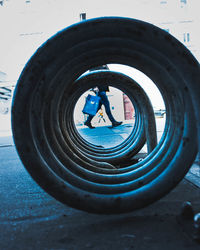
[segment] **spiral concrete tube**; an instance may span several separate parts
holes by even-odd
[[[129,212],[148,205],[164,196],[180,182],[187,172],[195,159],[197,152],[198,140],[200,143],[200,87],[199,81],[200,77],[199,64],[190,52],[177,40],[169,34],[157,27],[148,23],[134,19],[115,17],[106,17],[88,20],[71,26],[61,31],[51,38],[38,49],[29,61],[22,72],[15,89],[12,107],[12,127],[15,144],[19,155],[24,165],[36,182],[47,192],[60,201],[72,207],[94,213],[105,213],[109,214]],[[128,65],[145,73],[158,87],[163,97],[166,108],[166,123],[163,135],[159,143],[143,161],[117,169],[109,169],[98,172],[94,169],[87,169],[78,164],[67,157],[61,162],[63,151],[55,136],[55,130],[57,135],[61,132],[64,107],[60,107],[65,95],[78,78],[86,71],[97,66],[111,63]],[[56,151],[53,144],[57,142]],[[52,137],[50,131],[54,131]]]
[[[74,86],[68,95],[64,94],[63,102],[61,103],[60,107],[68,107],[62,112],[63,116],[60,119],[60,125],[63,121],[64,126],[61,129],[63,134],[66,138],[66,141],[73,140],[75,147],[71,143],[68,147],[74,148],[76,152],[80,150],[90,158],[96,160],[105,161],[111,163],[117,162],[115,163],[123,162],[126,158],[128,159],[134,155],[143,147],[145,140],[145,133],[146,135],[150,153],[153,150],[157,144],[156,127],[155,123],[155,119],[152,106],[149,99],[142,88],[134,81],[125,75],[114,72],[109,71],[103,72],[91,73],[82,77],[75,82]],[[131,99],[133,95],[135,97],[132,101],[134,104],[136,112],[136,121],[142,119],[139,124],[137,122],[130,136],[121,144],[110,149],[102,149],[93,145],[89,144],[84,140],[80,136],[74,126],[73,117],[73,110],[79,96],[89,88],[103,82],[109,82],[110,85],[115,87],[120,88],[120,85],[126,87],[122,87],[123,91],[129,91]],[[82,90],[81,92],[77,91],[78,89]],[[61,134],[59,132],[58,136]]]

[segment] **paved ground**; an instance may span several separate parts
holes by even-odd
[[[180,219],[181,207],[184,201],[190,201],[196,213],[200,211],[200,190],[197,186],[199,185],[199,165],[195,164],[187,176],[171,193],[152,205],[140,210],[131,213],[119,215],[99,215],[89,214],[66,206],[58,202],[42,190],[31,178],[24,168],[20,161],[13,145],[12,137],[7,130],[4,137],[0,137],[0,181],[1,185],[0,192],[0,250],[26,250],[31,249],[60,250],[65,249],[69,250],[90,249],[100,250],[115,249],[125,250],[130,249],[144,250],[149,249],[157,250],[182,249],[200,249],[200,245],[193,238],[193,221]],[[125,125],[108,131],[115,133],[121,129],[121,139],[130,127]],[[190,183],[191,178],[196,178],[196,184]],[[93,131],[89,130],[90,133],[98,133]]]
[[[91,143],[93,143],[97,145],[100,145],[106,148],[107,147],[115,146],[123,142],[130,134],[134,126],[134,122],[132,121],[126,121],[120,126],[113,128],[111,126],[98,126],[94,129],[89,129],[85,126],[81,126],[77,127],[78,130],[82,137],[87,140]],[[163,118],[158,118],[157,120],[156,118],[157,133],[158,141],[159,141],[162,135],[164,128],[165,123],[165,119]],[[144,149],[146,150],[146,146]]]
[[[0,194],[1,198],[0,209],[0,250],[14,249],[24,250],[33,249],[70,249],[68,250],[91,249],[99,250],[106,249],[159,249],[199,249],[200,245],[192,239],[192,220],[185,227],[184,222],[179,221],[178,216],[180,213],[183,201],[191,201],[196,212],[200,210],[200,189],[196,187],[189,182],[184,180],[168,195],[152,205],[144,209],[127,214],[117,215],[96,215],[76,210],[61,204],[44,192],[31,178],[22,165],[17,155],[14,147],[1,147],[0,152],[1,165],[0,174],[1,190]]]
[[[113,147],[118,145],[124,141],[130,134],[133,128],[133,125],[131,124],[125,124],[118,127],[113,128],[110,126],[106,126],[98,127],[94,129],[82,128],[82,127],[78,129],[79,132],[84,139],[96,145],[106,148]]]

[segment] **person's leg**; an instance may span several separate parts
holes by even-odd
[[[90,115],[88,115],[88,117],[84,124],[85,125],[92,129],[95,128],[95,127],[91,125],[91,122],[94,116]]]
[[[88,115],[86,122],[88,123],[89,121],[89,124],[92,120],[94,116],[90,115]]]
[[[91,122],[94,116],[90,115],[88,115],[88,117],[84,124],[85,125],[92,129],[96,127],[92,126]],[[99,103],[98,111],[100,109],[102,105],[101,100]]]
[[[99,92],[99,95],[101,99],[101,101],[105,108],[106,113],[108,116],[108,117],[112,123],[115,121],[115,120],[111,112],[110,108],[110,104],[108,98],[106,94],[106,92]]]
[[[101,97],[101,103],[104,105],[106,113],[111,122],[113,127],[118,126],[122,124],[122,122],[117,122],[114,118],[111,112],[110,105],[108,98],[106,94],[106,92],[99,92],[99,96]]]

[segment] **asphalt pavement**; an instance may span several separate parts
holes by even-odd
[[[139,250],[148,249],[158,250],[181,249],[200,249],[200,244],[196,241],[193,223],[193,219],[185,219],[180,216],[182,209],[183,203],[187,201],[191,202],[195,213],[200,212],[200,190],[196,184],[189,181],[189,175],[194,175],[199,183],[197,174],[199,171],[198,164],[194,165],[195,171],[191,170],[183,181],[166,196],[148,207],[127,214],[115,215],[101,215],[91,214],[71,208],[58,202],[41,189],[32,179],[25,169],[20,160],[15,149],[11,135],[7,134],[0,138],[0,181],[1,185],[0,192],[0,250],[14,249],[25,250],[31,249],[60,250],[65,249],[69,250],[90,249],[100,250],[115,249],[135,249]],[[131,130],[131,125],[125,125],[112,129],[108,127],[103,129],[107,131],[109,137],[120,136],[121,140],[125,138]],[[93,143],[97,138],[98,128],[93,130],[84,127],[83,134],[93,133]]]

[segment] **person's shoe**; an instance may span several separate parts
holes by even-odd
[[[94,129],[95,127],[91,125],[91,122],[87,122],[87,121],[83,124],[85,125],[91,129]]]
[[[122,122],[120,122],[116,121],[112,123],[112,127],[116,127],[122,124]]]

